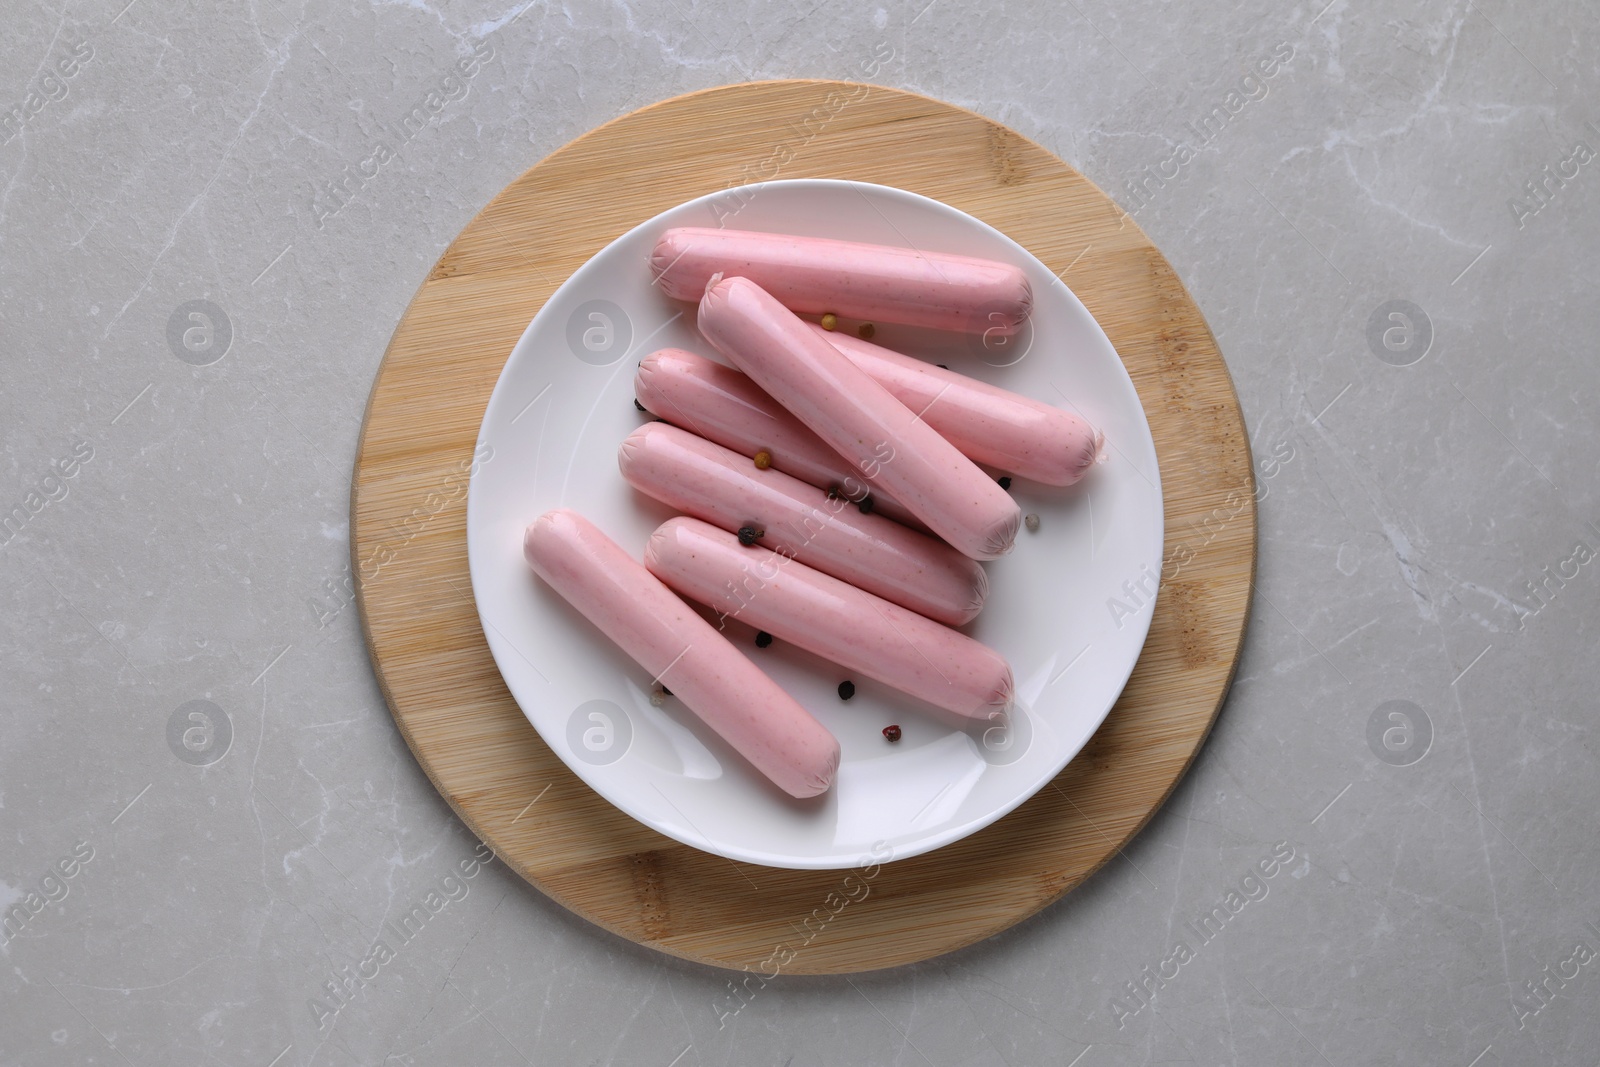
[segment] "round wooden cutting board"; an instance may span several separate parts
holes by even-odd
[[[1233,676],[1247,615],[1255,555],[1254,479],[1247,437],[1229,374],[1204,319],[1160,252],[1113,202],[1066,163],[1008,129],[969,111],[906,92],[841,82],[779,81],[725,87],[678,97],[628,114],[576,139],[522,175],[476,216],[440,259],[398,325],[372,390],[352,480],[352,552],[363,621],[373,662],[395,720],[426,773],[458,814],[515,871],[570,910],[630,940],[692,960],[764,973],[853,973],[917,961],[978,941],[1038,911],[1084,880],[1136,833],[1173,789],[1209,731]],[[465,532],[466,476],[486,403],[514,343],[554,289],[609,241],[665,209],[710,192],[779,176],[848,178],[911,190],[961,209],[1005,232],[1064,278],[1109,335],[1138,390],[1155,440],[1165,498],[1166,564],[1147,644],[1122,696],[1084,751],[1025,805],[979,833],[920,857],[851,871],[790,871],[740,864],[681,845],[632,820],[588,788],[546,747],[507,691],[482,635],[469,580]]]

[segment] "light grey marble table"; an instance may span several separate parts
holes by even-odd
[[[818,5],[797,12],[720,0],[690,5],[244,2],[198,10],[157,0],[8,1],[0,35],[1,517],[0,1064],[319,1064],[1245,1064],[1594,1065],[1600,1054],[1600,852],[1596,852],[1600,509],[1600,268],[1600,10],[1592,4],[1435,1],[1204,4]],[[729,975],[654,954],[585,924],[489,861],[424,778],[386,713],[348,596],[348,486],[363,405],[389,334],[432,263],[474,212],[523,169],[590,127],[663,97],[738,80],[797,76],[853,78],[876,56],[876,80],[953,101],[1005,122],[1080,168],[1132,212],[1176,267],[1220,338],[1249,423],[1263,495],[1254,615],[1233,691],[1191,774],[1126,853],[1057,905],[999,938],[923,965],[853,978],[779,978],[746,1003],[732,998]],[[432,917],[379,964],[365,958],[386,923],[428,901]]]

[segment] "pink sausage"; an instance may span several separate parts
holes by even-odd
[[[953,547],[974,559],[995,559],[1011,549],[1022,518],[1017,504],[997,483],[831,344],[814,334],[809,326],[748,278],[726,278],[708,289],[699,307],[699,328],[708,341],[853,465],[875,486],[882,486]]]
[[[832,449],[741,372],[682,349],[668,348],[655,352],[640,363],[635,379],[636,397],[644,408],[669,422],[750,458],[760,451],[768,451],[774,468],[819,488],[837,490],[845,499],[859,504],[870,492],[863,479]],[[889,495],[873,489],[870,510],[917,529],[926,530],[916,518]]]
[[[989,585],[983,567],[943,543],[875,514],[862,514],[848,504],[775,469],[760,470],[747,458],[664,422],[641,427],[624,440],[618,453],[622,476],[638,490],[668,505],[734,533],[746,526],[760,532],[759,543],[909,609],[951,626],[969,622],[980,610]]]
[[[1103,449],[1103,436],[1077,415],[849,335],[812,325],[814,332],[833,345],[972,460],[1053,486],[1069,486],[1084,477]]]
[[[568,509],[556,509],[542,515],[525,530],[524,555],[533,570],[590,621],[776,785],[795,797],[813,797],[831,787],[840,759],[840,745],[828,730],[683,601],[584,517]]]
[[[645,550],[645,566],[677,592],[846,668],[962,716],[987,721],[1007,708],[1014,692],[1011,669],[999,654],[969,637],[782,555],[759,547],[743,547],[735,536],[693,518],[679,517],[657,528]]]
[[[749,277],[792,311],[820,314],[832,312],[845,317],[1000,336],[1012,335],[1032,311],[1032,291],[1023,271],[1006,263],[958,255],[811,237],[708,228],[674,228],[660,236],[651,258],[651,273],[668,297],[698,302],[714,274]]]

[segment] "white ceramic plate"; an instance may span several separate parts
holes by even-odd
[[[539,311],[510,355],[486,409],[468,501],[468,545],[472,585],[488,643],[513,697],[547,744],[593,789],[628,814],[679,842],[738,860],[781,868],[849,868],[869,855],[905,858],[945,845],[996,821],[1036,792],[1075,756],[1104,719],[1134,667],[1147,633],[1163,544],[1163,510],[1154,445],[1136,392],[1108,338],[1073,293],[1030,253],[988,225],[934,200],[888,187],[834,180],[773,181],[697,199],[659,215],[617,239],[572,275]],[[647,353],[671,345],[719,359],[694,329],[694,307],[669,300],[652,283],[646,260],[657,237],[670,226],[719,226],[812,235],[982,256],[1018,264],[1028,273],[1036,299],[1031,331],[1003,353],[987,353],[967,338],[879,325],[875,340],[1081,414],[1107,435],[1109,459],[1076,488],[1056,489],[1016,479],[1011,491],[1040,527],[1022,532],[1011,555],[987,565],[992,587],[985,609],[966,631],[1001,652],[1014,668],[1020,705],[1009,728],[961,729],[916,702],[860,676],[848,704],[836,694],[843,670],[779,642],[758,650],[751,629],[730,623],[730,637],[841,740],[842,761],[835,787],[821,798],[795,802],[767,783],[672,697],[653,707],[650,676],[532,574],[520,552],[524,527],[548,508],[570,507],[584,514],[638,559],[651,531],[673,512],[632,490],[617,472],[616,449],[625,436],[648,418],[633,406],[632,372]],[[880,732],[900,724],[904,739],[890,745]]]

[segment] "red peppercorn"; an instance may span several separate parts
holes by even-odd
[[[891,743],[897,742],[901,739],[902,733],[901,727],[897,725],[889,725],[882,730],[883,736]]]

